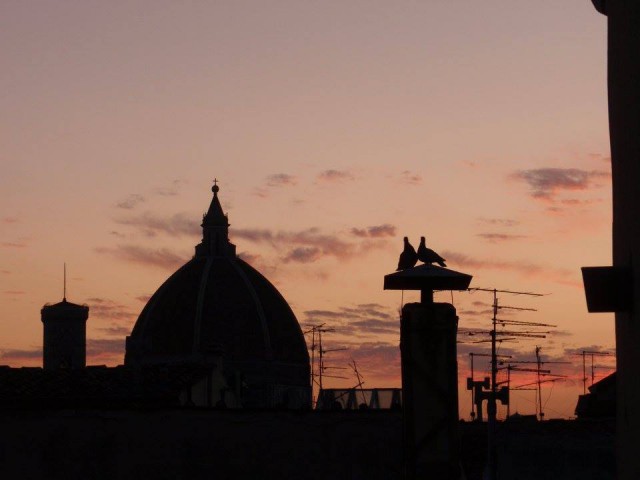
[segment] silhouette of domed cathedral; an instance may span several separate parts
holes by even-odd
[[[89,316],[89,307],[68,302],[65,295],[61,303],[43,306],[41,313],[44,333],[43,348],[43,368],[0,368],[0,405],[19,404],[73,406],[186,406],[250,408],[311,408],[310,364],[304,336],[293,312],[278,290],[260,273],[236,255],[236,246],[229,241],[229,222],[218,197],[219,186],[214,183],[211,203],[202,220],[203,241],[195,247],[195,256],[167,279],[150,298],[126,340],[125,365],[111,368],[86,366],[86,322]]]
[[[288,303],[273,285],[255,269],[236,255],[236,246],[229,241],[229,221],[221,206],[218,194],[220,188],[217,184],[212,187],[213,195],[208,211],[202,218],[203,241],[195,247],[195,256],[166,280],[147,302],[126,342],[125,365],[199,365],[214,364],[221,358],[225,380],[235,387],[243,407],[270,407],[289,404],[300,406],[310,404],[310,375],[309,356],[300,326]]]
[[[419,449],[406,446],[420,437],[420,461],[430,466],[411,478],[462,478],[442,475],[445,455],[464,445],[453,465],[462,465],[469,480],[484,478],[487,447],[486,423],[457,421],[457,369],[455,351],[439,347],[445,339],[455,346],[455,334],[430,312],[445,312],[457,324],[453,305],[433,303],[432,292],[420,292],[424,303],[405,304],[408,320],[401,325],[407,335],[409,320],[418,335],[403,348],[423,348],[403,370],[415,376],[401,392],[396,389],[362,389],[362,382],[350,389],[324,389],[318,393],[319,411],[311,409],[310,361],[302,331],[291,308],[275,287],[260,273],[236,255],[236,248],[229,240],[229,221],[220,204],[218,185],[214,184],[212,202],[202,220],[202,241],[195,248],[195,256],[170,276],[148,300],[126,341],[125,364],[114,367],[86,366],[86,323],[90,315],[89,307],[68,302],[64,293],[62,301],[42,308],[43,335],[43,368],[0,366],[0,458],[0,478],[85,479],[206,479],[213,478],[288,479],[363,478],[381,480],[405,478]],[[528,478],[565,478],[611,478],[613,425],[587,422],[548,423],[505,422],[501,429],[510,440],[503,443],[506,473],[498,478],[516,478],[508,468],[533,472]],[[445,261],[422,243],[417,253],[406,241],[398,272],[385,276],[385,289],[414,289],[426,281],[415,273],[437,273],[438,284],[465,275],[429,264]],[[603,387],[582,398],[581,416],[588,416],[598,407],[612,403],[610,388]],[[461,435],[442,433],[441,426],[459,426]],[[563,452],[563,463],[548,454],[550,450]],[[438,366],[445,366],[447,375],[432,375]],[[424,398],[437,399],[418,403],[418,393]],[[426,264],[413,267],[419,259]]]

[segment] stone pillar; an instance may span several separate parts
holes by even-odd
[[[413,303],[403,306],[401,322],[401,341],[404,429],[405,479],[416,479],[458,480],[461,476],[460,463],[460,441],[458,431],[458,408],[456,339],[458,318],[454,307],[447,303]]]

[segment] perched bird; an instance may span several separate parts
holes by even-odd
[[[421,239],[419,247],[417,251],[417,258],[426,264],[431,264],[436,263],[442,267],[446,267],[445,259],[443,258],[434,251],[426,247],[425,243],[425,239],[424,235]]]
[[[413,246],[408,242],[408,237],[404,237],[404,249],[400,256],[397,271],[402,270],[414,267],[417,262],[418,258],[417,254]]]

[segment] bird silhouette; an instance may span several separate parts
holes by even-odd
[[[445,259],[443,258],[434,251],[426,247],[425,243],[425,239],[424,235],[421,239],[419,247],[417,251],[417,258],[426,264],[431,264],[436,263],[442,267],[446,267]]]
[[[408,237],[404,237],[404,249],[399,258],[398,266],[397,271],[402,270],[414,267],[418,260],[418,257],[416,251],[413,246],[409,242]]]

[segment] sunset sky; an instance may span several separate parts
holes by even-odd
[[[278,286],[303,326],[325,322],[336,331],[325,336],[325,348],[349,348],[328,355],[328,364],[343,368],[354,357],[367,386],[399,386],[398,317],[402,293],[381,290],[384,274],[394,272],[405,234],[416,247],[421,236],[457,270],[473,275],[472,286],[546,293],[542,298],[500,295],[501,304],[538,309],[507,318],[558,325],[548,338],[503,344],[500,351],[530,361],[538,344],[545,359],[576,362],[548,367],[570,377],[543,390],[547,418],[572,416],[581,387],[582,361],[575,351],[615,349],[613,315],[587,313],[579,267],[611,264],[611,195],[606,93],[606,21],[587,0],[274,1],[182,2],[157,0],[132,2],[76,1],[3,1],[0,14],[0,365],[41,366],[42,328],[39,308],[62,299],[63,262],[68,266],[68,300],[89,305],[88,338],[89,363],[115,365],[123,362],[124,341],[147,299],[174,270],[191,257],[200,237],[200,220],[211,199],[212,179],[219,179],[221,200],[231,222],[230,238],[242,256]],[[439,292],[435,300],[455,303],[461,330],[490,327],[490,293]],[[487,344],[460,343],[460,414],[468,418],[470,400],[464,388],[469,351],[486,352]],[[533,413],[534,392],[513,392],[512,412]],[[612,371],[613,357],[599,361],[598,378]],[[356,384],[350,369],[341,371],[349,379],[328,382],[335,387]],[[487,362],[479,362],[477,377],[486,375]],[[404,302],[417,300],[417,295],[405,291]],[[527,383],[531,378],[522,374],[514,382]]]

